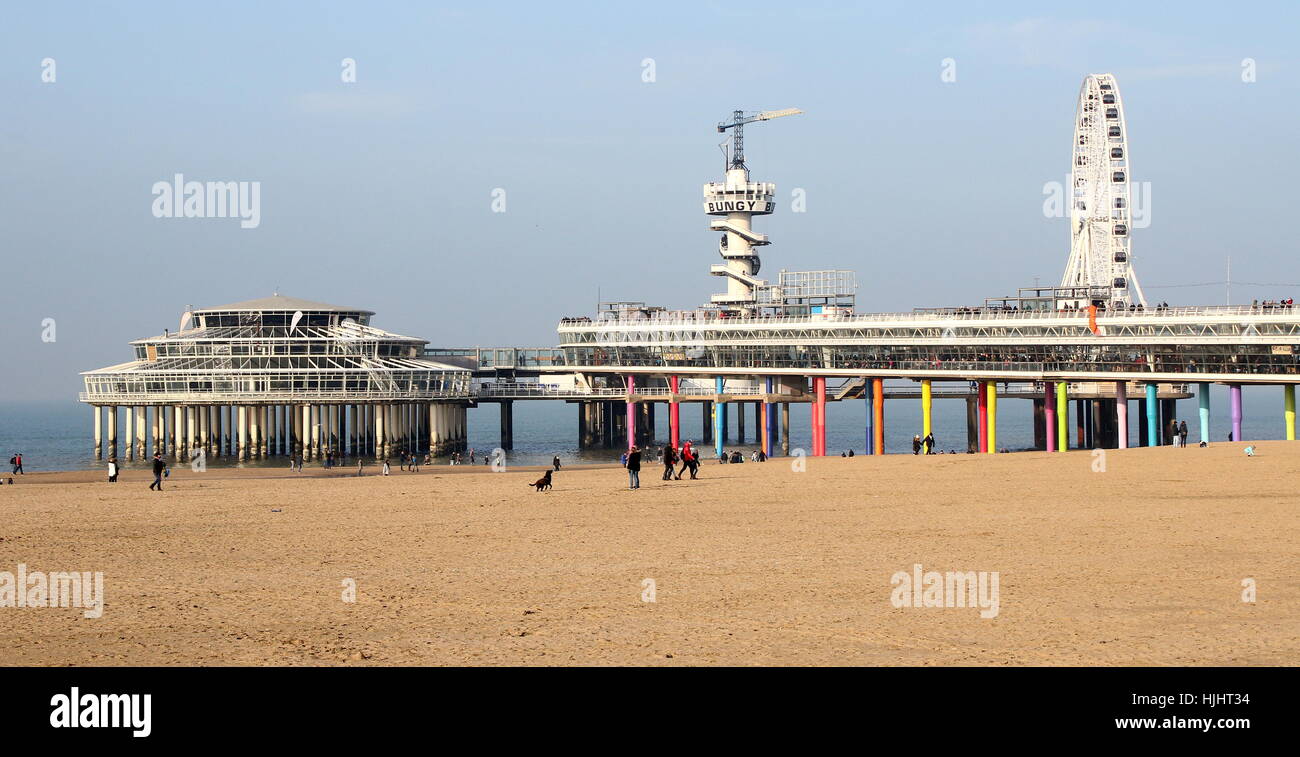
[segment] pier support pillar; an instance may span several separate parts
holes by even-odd
[[[997,381],[990,381],[986,383],[988,396],[987,403],[987,433],[988,453],[993,454],[997,452],[996,439],[997,387]]]
[[[966,408],[967,436],[967,453],[974,453],[979,451],[980,431],[979,427],[978,402],[978,396],[969,396],[965,398]]]
[[[386,458],[387,436],[386,419],[388,407],[386,404],[380,404],[375,406],[374,418],[375,438],[375,458],[381,460]]]
[[[1060,451],[1068,451],[1068,431],[1069,419],[1068,386],[1067,382],[1056,382],[1057,443]]]
[[[109,456],[114,457],[118,454],[118,407],[114,405],[108,406],[107,421],[107,443]]]
[[[134,459],[134,408],[128,405],[124,407],[125,426],[124,433],[124,448],[126,460],[130,461]]]
[[[1230,394],[1230,405],[1232,436],[1232,441],[1242,441],[1242,418],[1243,414],[1242,391],[1242,384],[1232,384],[1229,386]]]
[[[921,382],[922,435],[923,440],[929,437],[932,432],[932,410],[933,406],[932,387],[932,381],[924,378]],[[923,444],[923,449],[927,454],[934,451]]]
[[[1057,451],[1056,416],[1056,400],[1053,382],[1044,381],[1043,418],[1046,451],[1051,452]]]
[[[1198,408],[1199,430],[1200,441],[1208,444],[1210,441],[1210,394],[1209,396],[1210,385],[1207,381],[1198,383]]]
[[[790,439],[789,435],[790,423],[790,402],[783,402],[781,406],[780,432],[781,440],[782,454],[788,456],[790,449]]]
[[[714,402],[707,400],[700,402],[702,413],[701,444],[708,444],[713,442],[713,410]]]
[[[158,405],[150,408],[151,412],[150,434],[152,443],[152,450],[155,454],[163,452],[163,444],[162,421],[165,411],[165,406]]]
[[[94,456],[97,460],[102,458],[102,444],[103,446],[102,431],[103,415],[101,406],[95,405],[93,408],[94,440]]]
[[[182,462],[188,459],[188,450],[185,449],[184,427],[185,413],[185,408],[179,405],[173,406],[173,428],[174,440],[173,453],[174,457],[177,462]]]
[[[180,437],[179,433],[180,419],[180,408],[176,406],[167,406],[164,411],[169,415],[166,444],[168,450],[167,454],[172,457],[174,461],[180,461],[181,457],[180,450]]]
[[[513,450],[513,400],[503,399],[500,403],[500,443],[502,450]]]
[[[723,456],[726,433],[726,403],[721,399],[725,386],[723,377],[715,377],[715,391],[719,398],[714,403],[713,423],[714,427],[715,455],[719,458]]]
[[[988,401],[987,382],[981,381],[978,385],[977,405],[978,419],[978,453],[989,453],[988,424]]]
[[[147,406],[138,406],[135,408],[136,422],[136,446],[137,454],[142,461],[148,458],[146,437],[147,433],[146,428]]]
[[[863,395],[865,405],[864,434],[864,454],[869,455],[873,454],[874,440],[873,424],[874,410],[874,385],[872,379],[866,377]]]
[[[637,444],[637,403],[631,399],[636,387],[634,376],[628,375],[626,379],[626,386],[628,394],[628,400],[626,403],[626,414],[625,418],[626,434],[626,445],[628,450]]]
[[[1145,406],[1147,441],[1147,446],[1152,447],[1158,446],[1160,425],[1157,418],[1158,411],[1157,384],[1148,382],[1145,386]]]
[[[885,405],[885,395],[883,383],[883,378],[872,378],[873,388],[873,430],[874,434],[873,455],[885,455],[884,433]]]
[[[737,428],[736,443],[743,445],[745,442],[745,403],[742,401],[736,403],[736,424]]]
[[[1117,449],[1127,449],[1129,436],[1128,415],[1127,381],[1117,381],[1116,389]]]
[[[1041,451],[1046,449],[1047,434],[1045,420],[1045,403],[1043,398],[1034,398],[1032,401],[1032,422],[1034,434],[1034,449]]]
[[[770,401],[774,389],[774,378],[769,376],[765,378],[765,399],[769,400],[764,403],[764,426],[765,430],[764,443],[764,454],[769,457],[773,457],[775,446],[775,439],[777,434],[775,404]]]
[[[677,398],[680,386],[680,381],[677,375],[669,377],[670,396],[669,401],[669,411],[670,443],[674,449],[680,448],[680,405]]]
[[[1284,396],[1284,408],[1285,438],[1290,441],[1295,441],[1296,416],[1295,403],[1295,384],[1288,384],[1283,386]]]
[[[1087,443],[1086,422],[1087,414],[1084,400],[1078,399],[1075,402],[1075,408],[1076,448],[1081,449],[1087,449],[1088,445]]]
[[[236,435],[237,443],[236,452],[237,460],[241,462],[248,459],[247,449],[249,428],[248,430],[247,407],[244,405],[239,405],[236,409],[237,417],[236,421],[237,425]]]
[[[813,428],[814,439],[813,444],[814,456],[826,456],[826,378],[823,376],[813,377],[813,388],[815,403],[814,423]],[[741,416],[743,421],[743,412]]]

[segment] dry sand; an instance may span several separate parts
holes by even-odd
[[[527,488],[537,471],[438,467],[393,476],[291,475],[284,471],[176,473],[162,494],[147,491],[148,474],[130,470],[113,486],[98,473],[31,475],[0,489],[0,571],[102,570],[107,600],[103,617],[89,620],[76,608],[0,608],[0,643],[6,664],[29,665],[833,665],[1294,665],[1300,662],[1300,584],[1297,580],[1299,444],[1262,442],[1254,459],[1243,456],[1244,444],[1110,451],[1099,474],[1089,453],[809,459],[806,472],[793,472],[789,459],[737,466],[704,464],[701,480],[664,483],[653,463],[643,471],[643,489],[631,493],[621,468],[563,469],[548,494]],[[939,571],[998,571],[1000,614],[986,620],[973,608],[895,608],[890,577],[916,564]],[[1257,581],[1257,603],[1241,601],[1245,578]],[[656,581],[656,602],[641,600],[646,578]],[[341,601],[348,577],[356,581],[356,602]]]

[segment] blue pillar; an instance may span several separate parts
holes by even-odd
[[[1151,447],[1158,446],[1160,435],[1160,427],[1157,418],[1158,409],[1157,388],[1156,383],[1147,383],[1145,387],[1146,401],[1147,433],[1148,437],[1147,446]]]
[[[714,432],[716,457],[720,458],[723,454],[726,425],[726,403],[718,399],[714,404]],[[719,396],[723,393],[725,386],[723,377],[719,376],[715,378],[715,391]]]
[[[872,382],[869,378],[865,385],[864,396],[866,407],[865,436],[865,441],[864,454],[870,455],[874,454],[874,444],[873,423],[874,409],[873,386]]]
[[[1198,387],[1199,409],[1200,440],[1208,444],[1210,440],[1210,398],[1209,394],[1210,384],[1207,382],[1201,382]]]
[[[776,413],[776,407],[775,403],[767,402],[764,407],[765,429],[765,441],[764,454],[769,457],[772,457],[774,450],[776,431],[777,426],[775,417]],[[766,394],[770,396],[774,390],[774,379],[769,375],[765,380],[765,388]]]

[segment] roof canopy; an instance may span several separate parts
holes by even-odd
[[[356,308],[351,308],[316,302],[276,294],[268,297],[195,310],[195,313],[238,311],[283,311],[292,312],[299,311],[326,312],[359,313],[374,315],[374,311]]]

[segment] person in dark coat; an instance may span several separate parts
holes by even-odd
[[[662,480],[673,480],[675,464],[677,461],[677,455],[676,451],[670,442],[664,445],[662,452],[662,462],[664,466],[664,470],[662,476]]]
[[[149,486],[150,490],[162,491],[162,479],[166,469],[166,463],[160,454],[155,454],[152,464],[154,476],[154,482]]]
[[[640,484],[639,479],[639,474],[642,454],[640,448],[634,445],[629,451],[626,456],[625,466],[628,472],[629,478],[629,490],[639,489]]]

